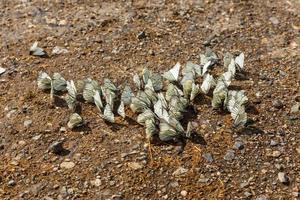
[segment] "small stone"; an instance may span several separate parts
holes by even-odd
[[[234,151],[232,150],[228,150],[224,157],[225,160],[228,161],[232,161],[235,157]]]
[[[92,184],[96,186],[97,187],[99,187],[101,184],[101,180],[98,178],[96,178],[93,182]]]
[[[300,154],[300,146],[297,148],[296,149],[297,153]]]
[[[40,135],[37,135],[33,137],[31,138],[36,141],[40,139],[42,135],[43,134],[38,134]]]
[[[243,142],[239,141],[236,141],[233,147],[235,149],[240,150],[244,149],[244,145]]]
[[[146,38],[146,34],[145,31],[140,32],[137,36],[139,38],[137,39],[142,39]]]
[[[213,158],[211,154],[210,153],[206,153],[201,156],[204,158],[209,162],[213,162]]]
[[[289,178],[286,173],[282,172],[279,172],[278,175],[278,180],[282,183],[286,184],[289,183]]]
[[[245,192],[244,193],[244,194],[246,198],[250,198],[252,195],[253,194],[247,191]]]
[[[45,200],[54,200],[54,199],[48,196],[46,196],[42,199]]]
[[[176,181],[172,182],[169,184],[172,188],[177,188],[179,185],[180,184]]]
[[[272,102],[273,106],[274,107],[278,109],[279,109],[283,108],[283,104],[282,101],[278,100],[275,100]]]
[[[187,171],[188,173],[188,169],[182,168],[184,167],[180,167],[174,171],[172,175],[175,176],[179,176],[186,173]]]
[[[180,193],[183,197],[187,196],[188,193],[186,192],[188,191],[182,190]]]
[[[0,75],[3,75],[1,74],[5,73],[6,69],[1,67],[0,68]]]
[[[292,195],[295,197],[299,197],[299,192],[292,192]]]
[[[27,128],[31,126],[32,122],[32,120],[25,120],[24,122],[24,126]]]
[[[74,167],[75,165],[75,163],[70,161],[65,161],[61,163],[60,166],[61,168],[70,169]]]
[[[66,128],[65,127],[61,127],[59,131],[62,132],[66,132]]]
[[[267,197],[265,195],[261,195],[257,197],[256,200],[267,200]]]
[[[63,48],[64,47],[55,46],[52,51],[52,54],[58,55],[61,54],[65,54],[69,52],[67,49]]]
[[[298,101],[296,104],[291,107],[290,113],[298,113],[299,112],[300,104]]]
[[[269,19],[274,25],[278,25],[279,23],[279,22],[278,18],[277,18],[273,16],[274,17],[270,17]]]
[[[142,167],[144,166],[137,162],[130,162],[129,164],[128,162],[128,165],[131,169],[136,170],[144,168]]]
[[[271,146],[275,146],[279,143],[277,141],[273,140],[271,140],[270,144]]]
[[[197,180],[201,183],[207,183],[209,180],[209,178],[207,178],[202,174],[201,173],[199,180]]]
[[[8,185],[8,186],[12,187],[16,185],[16,182],[13,180],[9,180]]]
[[[60,26],[65,26],[67,23],[67,21],[65,20],[60,20],[58,24]]]
[[[272,156],[273,157],[278,158],[281,154],[281,152],[276,150],[277,151],[273,151]]]
[[[57,154],[61,154],[64,150],[63,145],[64,141],[56,141],[52,143],[49,147],[49,149],[50,149],[52,153]]]

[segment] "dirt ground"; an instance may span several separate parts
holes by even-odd
[[[296,0],[193,0],[110,1],[58,0],[53,1],[31,0],[0,0],[0,7],[0,67],[7,69],[0,77],[0,199],[206,199],[300,199],[300,111],[290,111],[300,100],[300,1]],[[213,111],[210,105],[210,97],[199,96],[195,104],[197,112],[194,122],[198,124],[197,133],[203,137],[203,141],[196,143],[188,141],[182,153],[178,153],[180,146],[171,144],[151,145],[151,153],[147,145],[144,129],[138,124],[118,118],[118,123],[113,125],[104,123],[93,105],[82,104],[82,115],[87,123],[82,129],[61,131],[61,127],[65,127],[70,113],[66,106],[49,107],[49,95],[37,89],[36,77],[40,70],[48,73],[59,72],[68,80],[91,77],[101,81],[107,76],[118,85],[126,83],[132,85],[132,75],[146,67],[156,72],[163,72],[171,68],[177,61],[183,64],[189,60],[199,64],[199,55],[207,46],[211,47],[221,59],[225,52],[245,53],[246,80],[234,81],[234,87],[245,90],[250,102],[246,109],[253,124],[248,128],[239,131],[232,129],[230,115]],[[29,56],[29,49],[35,40],[51,55],[48,59]],[[63,145],[68,152],[64,155],[55,155],[49,151],[49,145],[63,138],[67,141]],[[50,54],[55,46],[65,47],[69,53],[56,55]],[[278,180],[278,172],[284,172],[290,181],[284,184]],[[222,68],[220,64],[213,70],[216,74]],[[143,30],[146,37],[137,37]],[[237,142],[244,144],[237,149]],[[33,122],[24,126],[29,119]]]

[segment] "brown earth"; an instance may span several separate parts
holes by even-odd
[[[244,0],[222,0],[176,1],[161,0],[145,1],[83,1],[1,0],[0,5],[0,31],[1,37],[0,66],[8,70],[0,76],[0,199],[220,199],[300,199],[300,113],[290,113],[291,107],[299,102],[300,58],[300,2],[296,0]],[[70,113],[64,103],[54,108],[49,106],[49,94],[38,90],[36,80],[39,71],[45,71],[50,74],[60,71],[67,80],[91,77],[101,81],[106,77],[110,78],[118,85],[126,83],[132,84],[132,75],[146,67],[157,72],[165,72],[177,62],[184,63],[189,60],[199,63],[199,54],[205,50],[205,45],[210,47],[221,57],[227,51],[234,53],[244,52],[246,56],[246,80],[234,81],[234,87],[245,90],[250,102],[247,108],[248,115],[253,123],[249,128],[237,131],[231,128],[232,122],[228,113],[219,113],[212,110],[210,104],[210,97],[199,96],[195,104],[197,115],[193,121],[198,124],[197,132],[205,140],[199,143],[188,141],[182,153],[178,154],[179,146],[170,144],[152,145],[149,152],[143,128],[132,121],[125,121],[118,117],[118,123],[113,125],[104,123],[94,106],[82,103],[82,115],[87,123],[83,128],[73,131],[59,132],[60,128],[66,124]],[[56,155],[48,151],[49,144],[63,138],[67,139],[64,146],[69,152],[64,155]],[[34,41],[39,41],[39,45],[50,54],[50,58],[41,58],[30,56],[28,50]],[[224,156],[228,150],[233,149],[235,141],[242,141],[245,149],[233,150],[236,156],[230,161],[225,161]],[[68,54],[52,55],[51,51],[56,45],[69,49]],[[286,173],[289,178],[289,184],[283,184],[277,179],[280,171]],[[202,156],[206,153],[210,153],[214,160],[210,163]],[[60,165],[65,161],[76,164],[67,169]],[[146,37],[138,39],[137,35],[144,30]],[[222,70],[220,64],[213,71],[214,75]],[[29,127],[24,126],[24,120],[33,120]]]

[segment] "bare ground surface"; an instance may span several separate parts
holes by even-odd
[[[300,55],[300,2],[296,0],[284,0],[220,1],[216,0],[196,1],[98,1],[48,1],[28,0],[18,1],[10,1],[0,0],[0,31],[1,37],[0,66],[8,70],[0,77],[0,199],[262,199],[300,199],[300,134],[299,111],[291,114],[291,107],[299,103]],[[147,147],[143,128],[132,121],[125,121],[118,117],[118,124],[108,125],[98,115],[95,107],[88,104],[82,104],[82,115],[88,124],[80,130],[60,132],[60,127],[65,127],[70,113],[63,102],[55,108],[49,107],[49,95],[37,89],[36,77],[40,70],[48,73],[61,72],[66,79],[78,79],[89,77],[102,81],[104,77],[111,78],[117,85],[127,83],[132,84],[131,78],[134,72],[140,72],[144,66],[156,72],[164,72],[173,66],[177,61],[184,63],[189,60],[199,63],[199,54],[205,50],[204,44],[209,46],[221,57],[227,51],[234,53],[245,52],[247,79],[233,82],[234,87],[245,90],[250,102],[247,108],[248,116],[253,122],[251,128],[237,131],[231,128],[230,114],[216,112],[211,109],[210,98],[200,95],[195,103],[197,114],[193,120],[198,124],[197,132],[205,140],[198,143],[188,141],[182,154],[178,154],[179,145],[151,145],[151,154]],[[48,151],[49,144],[63,138],[67,139],[64,146],[69,152],[64,155],[58,156]],[[28,50],[35,40],[50,54],[50,58],[39,58],[30,56]],[[51,55],[51,51],[56,45],[69,49],[67,54]],[[278,179],[278,172],[284,172],[289,178],[289,183],[283,184]],[[235,149],[234,144],[240,140],[244,146],[242,150]],[[228,160],[223,158],[228,151],[234,153],[233,158]],[[141,31],[145,31],[146,37],[139,40],[137,36]],[[209,161],[202,156],[208,153],[212,155],[213,161]],[[32,124],[27,127],[23,126],[25,120],[32,120]],[[214,75],[222,70],[220,65],[213,70]],[[63,162],[72,165],[69,169],[65,168]]]

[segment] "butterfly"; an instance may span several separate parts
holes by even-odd
[[[71,129],[78,127],[83,125],[83,119],[78,113],[75,113],[71,114],[71,115],[67,124],[67,126]]]
[[[201,89],[204,94],[207,94],[211,88],[215,86],[216,85],[216,81],[214,80],[213,76],[207,73],[204,77],[204,80],[201,86]]]
[[[174,82],[178,81],[180,68],[181,67],[180,63],[176,63],[176,65],[170,70],[164,73],[163,77],[168,80],[172,82]]]
[[[38,46],[38,42],[34,42],[32,46],[30,48],[30,55],[42,57],[48,57],[48,55],[45,50],[39,47]]]

